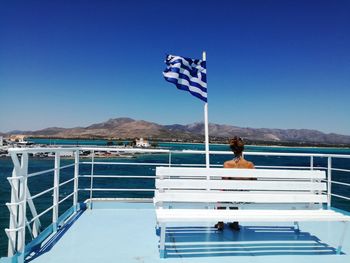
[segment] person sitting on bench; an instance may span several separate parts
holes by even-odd
[[[244,142],[242,138],[235,136],[233,136],[235,137],[229,140],[229,145],[234,154],[234,158],[231,160],[226,161],[224,164],[224,168],[238,168],[253,169],[255,168],[253,163],[244,159],[242,155],[242,154],[244,150]],[[240,230],[238,222],[232,222],[234,223],[229,223],[229,227],[234,230],[238,231]],[[221,221],[214,225],[218,230],[222,231],[224,228],[224,222]],[[228,180],[233,180],[231,179],[240,180],[253,180],[256,178],[230,178],[224,177],[221,179]],[[225,209],[225,207],[219,207],[216,209]],[[230,209],[239,209],[236,207],[230,207]]]

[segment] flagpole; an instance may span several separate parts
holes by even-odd
[[[204,119],[205,137],[205,146],[206,164],[206,168],[208,168],[210,167],[209,150],[209,135],[208,118],[208,103],[206,102],[204,106]],[[203,51],[202,56],[202,60],[205,61],[206,61],[206,53],[207,52]]]

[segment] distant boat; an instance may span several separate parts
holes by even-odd
[[[35,143],[31,141],[20,141],[15,143],[20,146],[25,146],[32,145]]]

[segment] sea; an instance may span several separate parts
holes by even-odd
[[[4,229],[9,226],[9,212],[5,204],[10,201],[10,186],[6,178],[11,176],[13,167],[10,157],[0,157],[0,257],[6,256],[8,243]],[[259,146],[247,145],[245,151],[252,152],[310,153],[350,155],[350,148],[291,147]],[[95,166],[94,175],[155,175],[155,166],[143,166],[102,164]],[[117,179],[95,179],[93,187],[98,188],[154,188],[154,179],[131,179],[119,178]],[[257,166],[310,166],[310,158],[300,157],[283,157],[249,156],[245,157]],[[36,144],[75,146],[106,146],[111,141],[103,140],[74,140],[52,139],[34,139],[29,139]],[[131,158],[104,158],[103,161],[143,163],[168,163],[169,159],[168,154],[137,154]],[[53,172],[28,179],[28,185],[32,195],[36,194],[52,186],[53,178]],[[204,155],[173,153],[171,157],[172,164],[180,163],[185,164],[205,164],[205,159]],[[53,158],[47,158],[31,157],[29,161],[29,173],[53,168],[54,162]],[[184,143],[173,143],[157,142],[157,148],[175,150],[204,150],[204,144]],[[153,197],[153,192],[102,192],[93,192],[93,197]],[[52,204],[52,193],[48,193],[34,200],[38,213],[42,212]],[[339,171],[332,171],[333,180],[350,184],[350,173]],[[331,205],[350,212],[350,201],[334,197]],[[350,197],[350,187],[332,184],[332,193]],[[225,160],[232,159],[232,154],[225,155],[213,155],[210,160],[211,164],[222,165]],[[335,159],[332,163],[333,167],[350,170],[350,159]],[[73,167],[61,170],[60,182],[70,179],[73,173]],[[62,199],[71,192],[72,184],[69,183],[60,188],[60,198]],[[327,158],[316,157],[314,161],[314,167],[327,167]],[[230,151],[228,145],[212,144],[209,149],[213,151]],[[51,211],[44,215],[41,221],[43,229],[51,223],[52,213]],[[59,206],[61,214],[72,205],[72,198],[69,198]],[[82,164],[80,168],[80,174],[90,174],[92,165]],[[79,188],[89,188],[91,183],[87,177],[79,181]],[[79,192],[79,201],[85,201],[89,196],[89,191]],[[74,163],[72,158],[61,158],[61,165]],[[32,217],[27,209],[28,220]],[[81,161],[89,161],[88,158]],[[26,239],[30,239],[29,233]]]

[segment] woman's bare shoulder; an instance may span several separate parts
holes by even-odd
[[[255,168],[254,164],[252,162],[248,161],[246,161],[246,166],[247,168],[251,168],[251,169]]]
[[[225,161],[224,164],[224,168],[235,168],[236,167],[236,163],[232,160],[227,160],[229,161]]]

